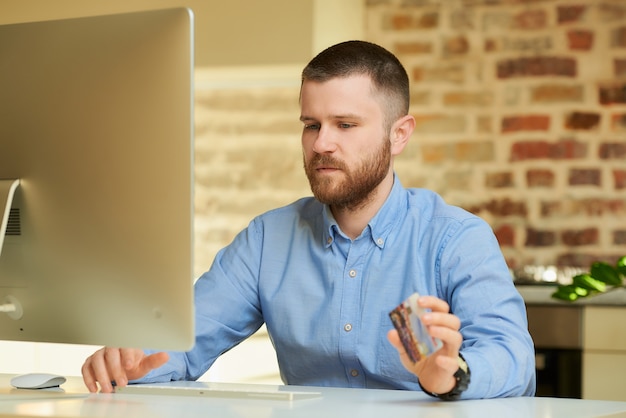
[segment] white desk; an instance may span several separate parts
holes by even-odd
[[[288,390],[322,392],[322,397],[291,401],[259,399],[243,399],[116,394],[86,394],[79,379],[70,379],[62,386],[66,392],[61,394],[11,390],[8,384],[9,376],[0,374],[0,417],[121,417],[148,418],[173,417],[259,418],[312,418],[427,417],[440,418],[455,417],[474,418],[495,417],[518,418],[538,417],[545,418],[557,417],[576,418],[595,417],[626,418],[626,402],[601,401],[543,398],[515,398],[450,402],[442,402],[414,392],[382,390],[304,387],[289,387]],[[245,385],[219,384],[226,390]],[[251,385],[257,388],[278,388],[274,386]]]

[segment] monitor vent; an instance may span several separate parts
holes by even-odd
[[[5,236],[16,236],[21,235],[21,227],[20,212],[19,208],[11,208],[10,211],[6,231]]]

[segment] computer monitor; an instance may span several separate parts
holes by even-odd
[[[7,25],[0,25],[0,310],[0,340],[31,341],[180,350],[190,349],[194,342],[193,309],[193,13],[188,9],[181,8]]]

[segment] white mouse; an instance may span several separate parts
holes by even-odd
[[[66,377],[48,373],[27,373],[29,374],[24,374],[13,377],[10,382],[13,387],[20,389],[41,389],[57,387],[66,382]]]

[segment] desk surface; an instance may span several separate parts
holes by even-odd
[[[217,384],[223,390],[231,390],[235,388],[276,389],[320,392],[321,396],[316,398],[288,401],[283,400],[163,396],[128,394],[86,394],[79,379],[70,379],[62,386],[65,392],[20,391],[9,389],[9,376],[0,374],[0,416],[37,417],[146,417],[154,418],[169,417],[270,418],[294,417],[298,418],[371,417],[433,417],[442,418],[462,416],[466,418],[491,417],[523,418],[534,417],[548,418],[553,417],[582,418],[591,417],[626,418],[626,402],[601,401],[546,398],[514,398],[449,402],[441,402],[421,393],[401,391],[362,389],[295,387],[284,387],[260,385]],[[200,386],[205,384],[193,383]]]

